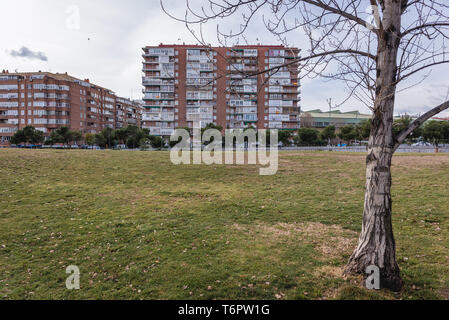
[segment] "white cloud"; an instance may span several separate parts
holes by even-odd
[[[106,0],[57,0],[23,0],[19,2],[3,1],[1,5],[2,12],[7,12],[0,21],[0,36],[2,69],[25,71],[44,70],[55,72],[65,72],[81,78],[88,78],[93,82],[116,91],[118,95],[141,97],[142,47],[146,45],[156,45],[160,43],[196,43],[195,39],[186,29],[183,23],[172,20],[163,13],[158,0],[136,0],[132,1]],[[434,70],[432,74],[424,83],[398,95],[397,104],[397,111],[414,113],[421,112],[443,101],[446,96],[449,84],[445,78],[449,71],[449,66],[439,67]],[[304,81],[302,89],[302,104],[305,109],[320,108],[327,108],[326,99],[332,97],[335,102],[342,101],[346,95],[343,84],[316,79]],[[246,34],[247,40],[251,43],[262,43],[277,44],[276,39],[263,28],[262,13],[255,17]],[[23,46],[46,54],[48,61],[13,58],[8,52],[19,49]],[[172,8],[173,13],[182,17],[184,1],[166,0],[167,8]],[[216,46],[216,25],[212,22],[204,31],[206,40]],[[306,43],[300,31],[288,35],[289,43],[303,48]],[[340,108],[345,111],[358,109],[364,112],[369,111],[353,98]],[[74,6],[79,7],[79,28],[73,27],[72,10],[66,11]],[[239,17],[235,16],[220,26],[225,30],[232,26],[238,28]]]

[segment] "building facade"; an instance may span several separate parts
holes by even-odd
[[[301,126],[304,127],[320,128],[324,128],[330,125],[334,125],[336,128],[340,128],[346,125],[352,124],[356,125],[365,120],[368,120],[372,118],[372,115],[366,114],[362,114],[358,111],[342,112],[338,110],[327,111],[322,111],[319,109],[315,109],[317,110],[304,111],[301,116]]]
[[[118,129],[126,127],[130,125],[141,127],[142,104],[139,102],[124,98],[116,97],[115,102],[116,117],[116,121],[115,128]]]
[[[97,133],[107,127],[114,128],[119,128],[129,125],[140,125],[141,110],[140,105],[132,101],[118,97],[110,90],[91,83],[88,79],[81,80],[66,74],[42,72],[26,73],[10,73],[4,70],[0,75],[0,145],[7,145],[16,131],[27,126],[33,126],[47,137],[59,127],[66,126],[73,130],[83,133]]]
[[[236,129],[251,126],[261,129],[299,129],[300,99],[299,66],[295,59],[298,57],[299,49],[280,46],[259,46],[209,47],[190,45],[162,45],[143,47],[143,63],[144,109],[142,117],[142,127],[149,129],[151,134],[165,136],[171,135],[175,128],[182,127],[194,128],[199,127],[204,128],[207,124],[212,123],[226,129]]]

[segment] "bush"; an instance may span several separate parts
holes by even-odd
[[[309,128],[302,128],[298,130],[298,134],[295,138],[295,144],[298,146],[320,146],[328,144],[321,139],[320,139],[318,130]]]
[[[16,131],[16,132],[12,137],[10,143],[18,145],[22,143],[37,144],[41,144],[44,140],[44,136],[43,132],[37,130],[32,126],[28,126],[23,129]]]
[[[162,137],[158,136],[150,136],[149,139],[150,143],[152,147],[153,148],[157,149],[161,149],[165,146],[164,145]]]

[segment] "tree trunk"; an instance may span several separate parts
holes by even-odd
[[[392,225],[391,176],[391,163],[395,145],[392,127],[396,88],[397,68],[397,58],[399,42],[398,34],[400,30],[401,20],[401,8],[400,1],[386,1],[383,13],[382,27],[379,31],[377,57],[377,69],[376,98],[368,149],[366,176],[366,188],[362,230],[359,240],[358,246],[352,255],[346,268],[346,273],[364,274],[367,278],[366,269],[370,266],[377,266],[380,271],[380,287],[395,291],[399,291],[402,287],[402,282],[396,258],[396,251]]]
[[[366,268],[372,265],[379,267],[380,271],[380,283],[381,287],[395,291],[399,291],[403,287],[398,265],[396,261],[396,249],[392,226],[392,222],[391,179],[391,162],[394,149],[390,146],[381,146],[375,147],[371,144],[369,148],[369,153],[367,157],[367,166],[366,173],[367,179],[362,230],[357,248],[351,257],[348,265],[346,271],[352,273],[365,274]],[[382,135],[381,129],[376,136],[379,139],[384,139],[385,135]]]

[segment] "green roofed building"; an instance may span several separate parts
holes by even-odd
[[[358,124],[363,121],[372,118],[372,115],[366,114],[362,114],[358,111],[343,112],[336,110],[324,112],[319,109],[314,109],[316,110],[304,111],[301,115],[301,127],[325,128],[330,125],[333,125],[338,128],[342,127],[349,124]]]

